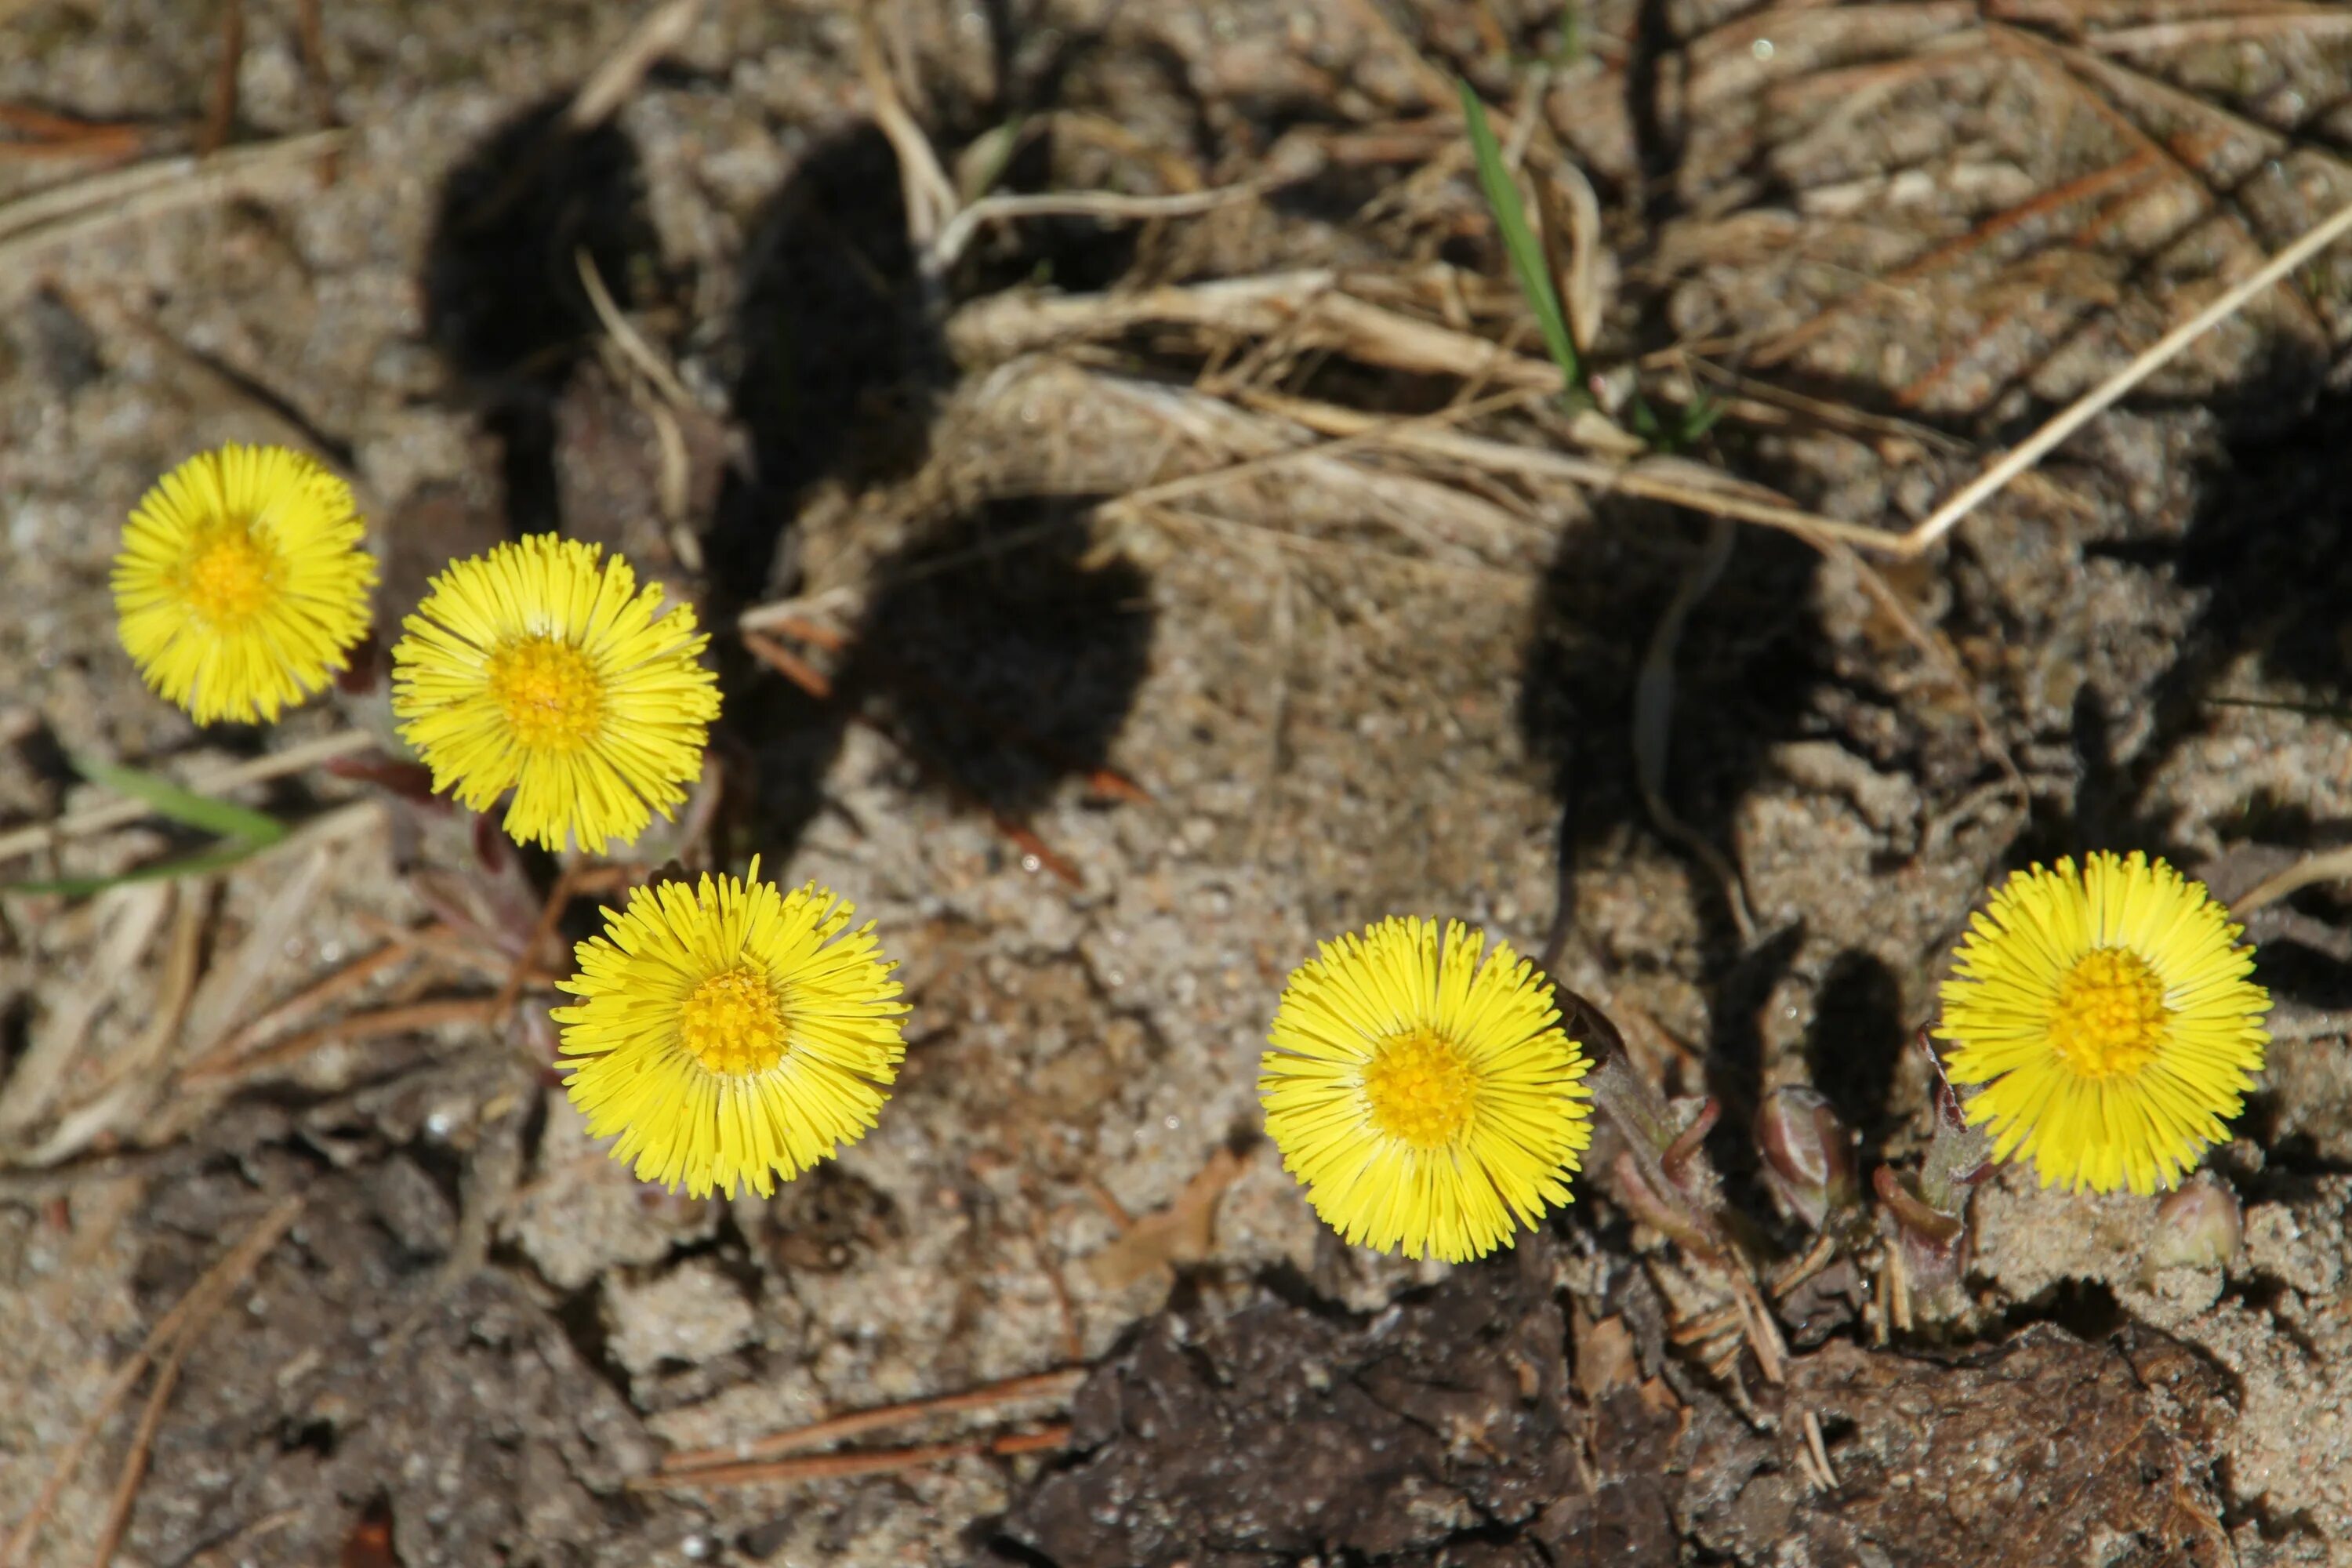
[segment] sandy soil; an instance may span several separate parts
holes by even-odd
[[[2213,1166],[2243,1203],[2244,1247],[2225,1268],[2149,1269],[2150,1205],[1986,1186],[1965,1322],[1879,1341],[1849,1305],[1805,1328],[1785,1384],[1677,1330],[1721,1306],[1725,1284],[1592,1188],[1536,1244],[1451,1275],[1347,1248],[1319,1228],[1255,1131],[1255,1063],[1281,979],[1318,937],[1398,910],[1479,920],[1612,1009],[1646,1073],[1725,1110],[1708,1153],[1778,1250],[1747,1124],[1769,1089],[1817,1085],[1879,1161],[1915,1158],[1928,1127],[1916,1031],[1970,902],[2008,867],[2098,846],[2161,851],[2233,897],[2352,822],[2338,377],[2352,260],[2323,261],[2233,319],[1919,561],[1875,566],[1749,526],[1675,643],[1662,826],[1637,785],[1634,688],[1657,627],[1718,530],[1699,515],[1498,458],[1595,450],[1535,397],[1449,427],[1485,445],[1307,444],[1545,378],[1450,116],[1454,71],[1511,113],[1556,223],[1570,165],[1594,186],[1593,363],[1669,405],[1710,385],[1728,412],[1688,455],[1843,521],[1905,529],[1981,463],[2347,197],[2352,40],[2317,26],[2249,39],[2157,5],[1754,6],[1600,0],[1564,18],[1549,2],[887,5],[875,48],[952,194],[1272,186],[1192,215],[987,223],[950,262],[877,121],[853,5],[712,0],[593,131],[550,130],[646,11],[579,0],[325,6],[320,77],[290,4],[248,0],[228,172],[179,175],[43,227],[27,204],[118,165],[0,146],[0,834],[102,802],[68,763],[89,754],[188,778],[384,720],[381,692],[338,693],[273,731],[197,731],[142,690],[114,639],[104,580],[124,512],[162,468],[229,438],[304,446],[352,477],[386,562],[388,618],[448,555],[548,526],[622,546],[712,618],[728,709],[695,830],[637,847],[828,882],[877,918],[914,1004],[908,1070],[876,1133],[776,1199],[695,1202],[643,1190],[588,1142],[548,1071],[541,1005],[483,1024],[559,868],[504,854],[383,770],[310,768],[234,795],[305,826],[283,847],[216,877],[0,901],[0,1510],[13,1530],[110,1383],[194,1287],[200,1314],[69,1471],[26,1563],[88,1562],[129,1473],[123,1563],[2352,1563],[2352,1086],[2346,902],[2316,886],[2255,920],[2278,1038],[2265,1088]],[[217,89],[219,6],[0,0],[0,101],[131,129],[142,159],[185,152]],[[856,1437],[876,1474],[661,1485],[665,1457],[1066,1367],[1076,1376]],[[110,874],[182,847],[152,820],[0,865],[0,875]],[[730,631],[743,612],[830,682],[823,701]],[[579,282],[584,253],[651,353],[619,348]],[[390,942],[398,952],[333,997],[272,1012]],[[2043,1528],[1979,1542],[1969,1518],[2026,1508]],[[410,1005],[413,1026],[340,1038],[325,1026]],[[1098,504],[1260,458],[1246,475]]]

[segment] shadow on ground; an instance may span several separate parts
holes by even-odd
[[[821,787],[854,714],[873,718],[908,758],[924,786],[1014,823],[1036,809],[1059,778],[1100,769],[1146,671],[1151,624],[1142,574],[1121,558],[1094,562],[1083,518],[1091,496],[988,499],[930,521],[872,571],[877,587],[824,697],[737,654],[726,655],[724,743],[745,781],[746,826],[768,853],[786,856],[822,806]],[[931,423],[952,376],[908,237],[896,157],[878,129],[862,123],[818,143],[766,206],[735,323],[744,355],[733,398],[751,443],[751,471],[724,498],[710,547],[712,617],[722,624],[762,594],[789,591],[797,579],[798,520],[825,486],[855,493],[908,478],[931,456]]]
[[[1635,693],[1647,647],[1704,551],[1708,524],[1674,509],[1631,500],[1608,503],[1590,527],[1566,529],[1549,572],[1524,668],[1519,721],[1531,752],[1551,768],[1561,809],[1562,903],[1555,947],[1575,921],[1568,868],[1591,856],[1623,853],[1630,836],[1657,833],[1638,789],[1633,736]],[[1775,745],[1799,736],[1827,655],[1813,604],[1818,555],[1795,539],[1775,531],[1743,528],[1733,534],[1728,561],[1714,585],[1690,604],[1673,663],[1675,680],[1663,797],[1692,836],[1730,864],[1734,819]],[[1703,931],[1701,958],[1715,1034],[1708,1049],[1710,1089],[1725,1101],[1727,1123],[1742,1124],[1757,1100],[1761,1048],[1753,1016],[1794,955],[1801,931],[1761,931],[1753,946],[1742,942],[1723,883],[1691,847],[1670,845],[1688,866]]]
[[[626,310],[659,247],[646,213],[639,156],[626,134],[611,122],[574,134],[560,127],[569,94],[545,100],[503,124],[446,175],[422,276],[427,332],[448,363],[460,395],[480,410],[485,428],[499,441],[507,528],[514,535],[560,529],[554,406],[598,323],[576,262],[583,248],[616,300]]]

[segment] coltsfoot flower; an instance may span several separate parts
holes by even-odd
[[[632,566],[586,542],[537,534],[452,564],[435,578],[394,650],[394,710],[403,735],[431,771],[436,792],[452,791],[468,809],[482,810],[512,787],[504,826],[512,837],[561,850],[567,830],[583,847],[602,854],[610,839],[635,840],[657,810],[667,820],[699,773],[709,724],[719,711],[715,676],[697,661],[708,642],[688,605],[656,616],[663,595],[657,584],[639,592]]]
[[[756,858],[746,879],[704,875],[695,887],[676,879],[635,890],[625,910],[605,911],[606,931],[576,945],[577,975],[558,984],[581,1001],[551,1014],[561,1027],[568,1093],[596,1138],[619,1133],[612,1156],[634,1163],[636,1177],[698,1197],[747,1184],[764,1196],[871,1128],[903,1056],[900,992],[867,924],[850,931],[853,907],[813,883],[788,894],[760,879]]]
[[[186,710],[196,722],[270,721],[326,685],[366,632],[377,565],[361,548],[365,530],[349,487],[313,458],[281,447],[231,445],[190,458],[162,477],[133,510],[110,575],[121,642],[150,688]]]
[[[2222,906],[2162,860],[2103,852],[2014,873],[1973,920],[1941,992],[1940,1038],[1952,1044],[1946,1066],[1954,1082],[1985,1086],[1966,1103],[1969,1121],[1991,1126],[1995,1160],[2031,1159],[2042,1184],[2143,1194],[2177,1184],[2210,1144],[2220,1141],[2264,1060],[2266,991],[2250,980],[2253,955]]]
[[[1329,943],[1292,974],[1273,1025],[1258,1082],[1269,1134],[1318,1215],[1352,1244],[1459,1262],[1509,1246],[1549,1207],[1570,1202],[1568,1180],[1590,1138],[1586,1058],[1560,1026],[1550,984],[1501,942],[1482,966],[1485,932],[1432,920],[1395,917]]]

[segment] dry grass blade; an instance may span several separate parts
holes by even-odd
[[[288,1197],[273,1208],[156,1323],[142,1344],[109,1382],[95,1410],[61,1451],[31,1509],[0,1551],[0,1568],[18,1568],[81,1458],[149,1365],[162,1353],[171,1357],[172,1376],[196,1334],[231,1292],[240,1285],[300,1215],[304,1200]],[[135,1489],[137,1471],[144,1466],[144,1446],[136,1442],[116,1500],[127,1518],[126,1487]],[[111,1539],[95,1561],[104,1563],[111,1558]],[[119,1535],[121,1519],[112,1520],[109,1536]],[[142,1430],[152,1437],[152,1424],[142,1415]],[[168,1395],[169,1384],[159,1377],[158,1393]],[[159,1406],[151,1394],[150,1415]]]
[[[2232,42],[2284,34],[2298,34],[2310,38],[2352,34],[2352,14],[2306,11],[2170,21],[2093,34],[2082,40],[2084,47],[2098,53],[2136,53],[2214,42]]]
[[[575,134],[603,123],[633,94],[646,75],[661,58],[684,41],[702,11],[703,0],[673,0],[648,15],[582,86],[564,110],[563,129]]]
[[[712,1467],[777,1458],[885,1428],[942,1415],[991,1411],[1034,1401],[1066,1401],[1089,1373],[1085,1367],[1072,1367],[1047,1373],[1021,1376],[952,1394],[886,1405],[832,1417],[741,1444],[689,1450],[669,1457],[656,1479],[666,1479]]]
[[[586,247],[574,248],[574,262],[584,289],[603,328],[620,351],[673,405],[688,408],[698,406],[669,365],[620,310]]]
[[[176,890],[166,883],[121,886],[100,896],[99,917],[100,933],[92,954],[90,973],[100,984],[74,988],[58,1005],[0,1088],[0,1138],[33,1124],[40,1118],[82,1048],[100,1014],[114,1001],[136,969],[173,905]]]
[[[332,1042],[388,1037],[452,1024],[489,1023],[503,1014],[491,999],[475,998],[425,1000],[355,1015],[304,1033],[268,1048],[231,1059],[215,1055],[181,1073],[183,1083],[212,1082],[223,1079],[239,1080],[267,1068],[291,1062]]]
[[[262,177],[333,152],[347,142],[349,132],[332,129],[233,148],[209,157],[184,155],[150,160],[33,194],[0,207],[0,278],[30,279],[27,259],[37,251],[95,233],[244,194]]]
[[[1238,201],[1252,199],[1272,189],[1304,179],[1315,172],[1315,165],[1294,163],[1291,166],[1241,184],[1214,189],[1151,196],[1129,195],[1103,191],[1000,195],[984,198],[961,210],[944,226],[930,249],[929,264],[938,271],[951,268],[984,223],[1032,216],[1090,216],[1107,219],[1143,219],[1199,215]]]
[[[1205,472],[1181,476],[1145,487],[1100,503],[1104,510],[1145,507],[1173,500],[1299,462],[1340,456],[1352,451],[1385,445],[1404,432],[1438,428],[1539,400],[1545,394],[1521,388],[1451,406],[1430,414],[1374,423],[1357,432],[1312,446],[1274,453]]]
[[[918,253],[928,257],[958,207],[958,198],[929,138],[906,106],[884,54],[877,6],[860,7],[858,32],[860,74],[872,101],[873,119],[891,144],[899,166],[908,231]]]
[[[1891,541],[1882,535],[1866,547],[1892,550],[1908,558],[1923,554],[1971,511],[2221,322],[2352,231],[2352,203],[2347,204],[2251,276],[2238,283],[2042,426],[2032,437],[2001,458],[1907,533]]]
[[[1825,1489],[1834,1490],[1841,1483],[1828,1456],[1824,1435],[1818,1415],[1809,1407],[1802,1412],[1801,1420],[1804,1437],[1805,1452],[1817,1482]]]
[[[2259,883],[2230,905],[2232,916],[2242,921],[2256,911],[2306,887],[2324,882],[2352,878],[2352,845],[2314,853]]]
[[[1604,493],[1620,493],[1671,502],[1707,514],[1762,524],[1801,535],[1841,540],[1868,549],[1885,551],[1895,547],[1898,536],[1822,516],[1769,499],[1773,492],[1726,478],[1720,485],[1697,483],[1673,475],[1685,470],[1622,464],[1437,430],[1400,427],[1389,434],[1388,444],[1496,473],[1569,483]],[[1339,405],[1286,398],[1267,403],[1301,422],[1329,434],[1352,435],[1381,422],[1380,417]]]

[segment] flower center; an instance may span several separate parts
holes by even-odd
[[[748,1075],[767,1071],[782,1059],[789,1047],[783,1014],[774,989],[765,975],[750,966],[740,966],[706,978],[685,1002],[679,1018],[680,1036],[688,1049],[710,1071],[724,1075]]]
[[[1454,1142],[1472,1121],[1476,1106],[1480,1080],[1461,1047],[1426,1028],[1416,1028],[1382,1041],[1364,1070],[1364,1090],[1372,1123],[1378,1131],[1421,1149],[1439,1149]]]
[[[2163,984],[2150,966],[2135,953],[2116,948],[2095,949],[2076,963],[2060,984],[2051,1027],[2051,1043],[2059,1057],[2081,1077],[2095,1079],[2136,1073],[2153,1059],[2163,1041],[2170,1011],[2165,1006]]]
[[[188,605],[197,616],[217,626],[233,626],[248,620],[270,600],[274,593],[277,562],[274,552],[254,537],[248,525],[231,522],[201,534],[184,568],[182,585]]]
[[[524,748],[568,752],[583,748],[598,732],[604,707],[604,684],[592,661],[577,648],[547,637],[533,637],[501,647],[489,661],[488,689]]]

